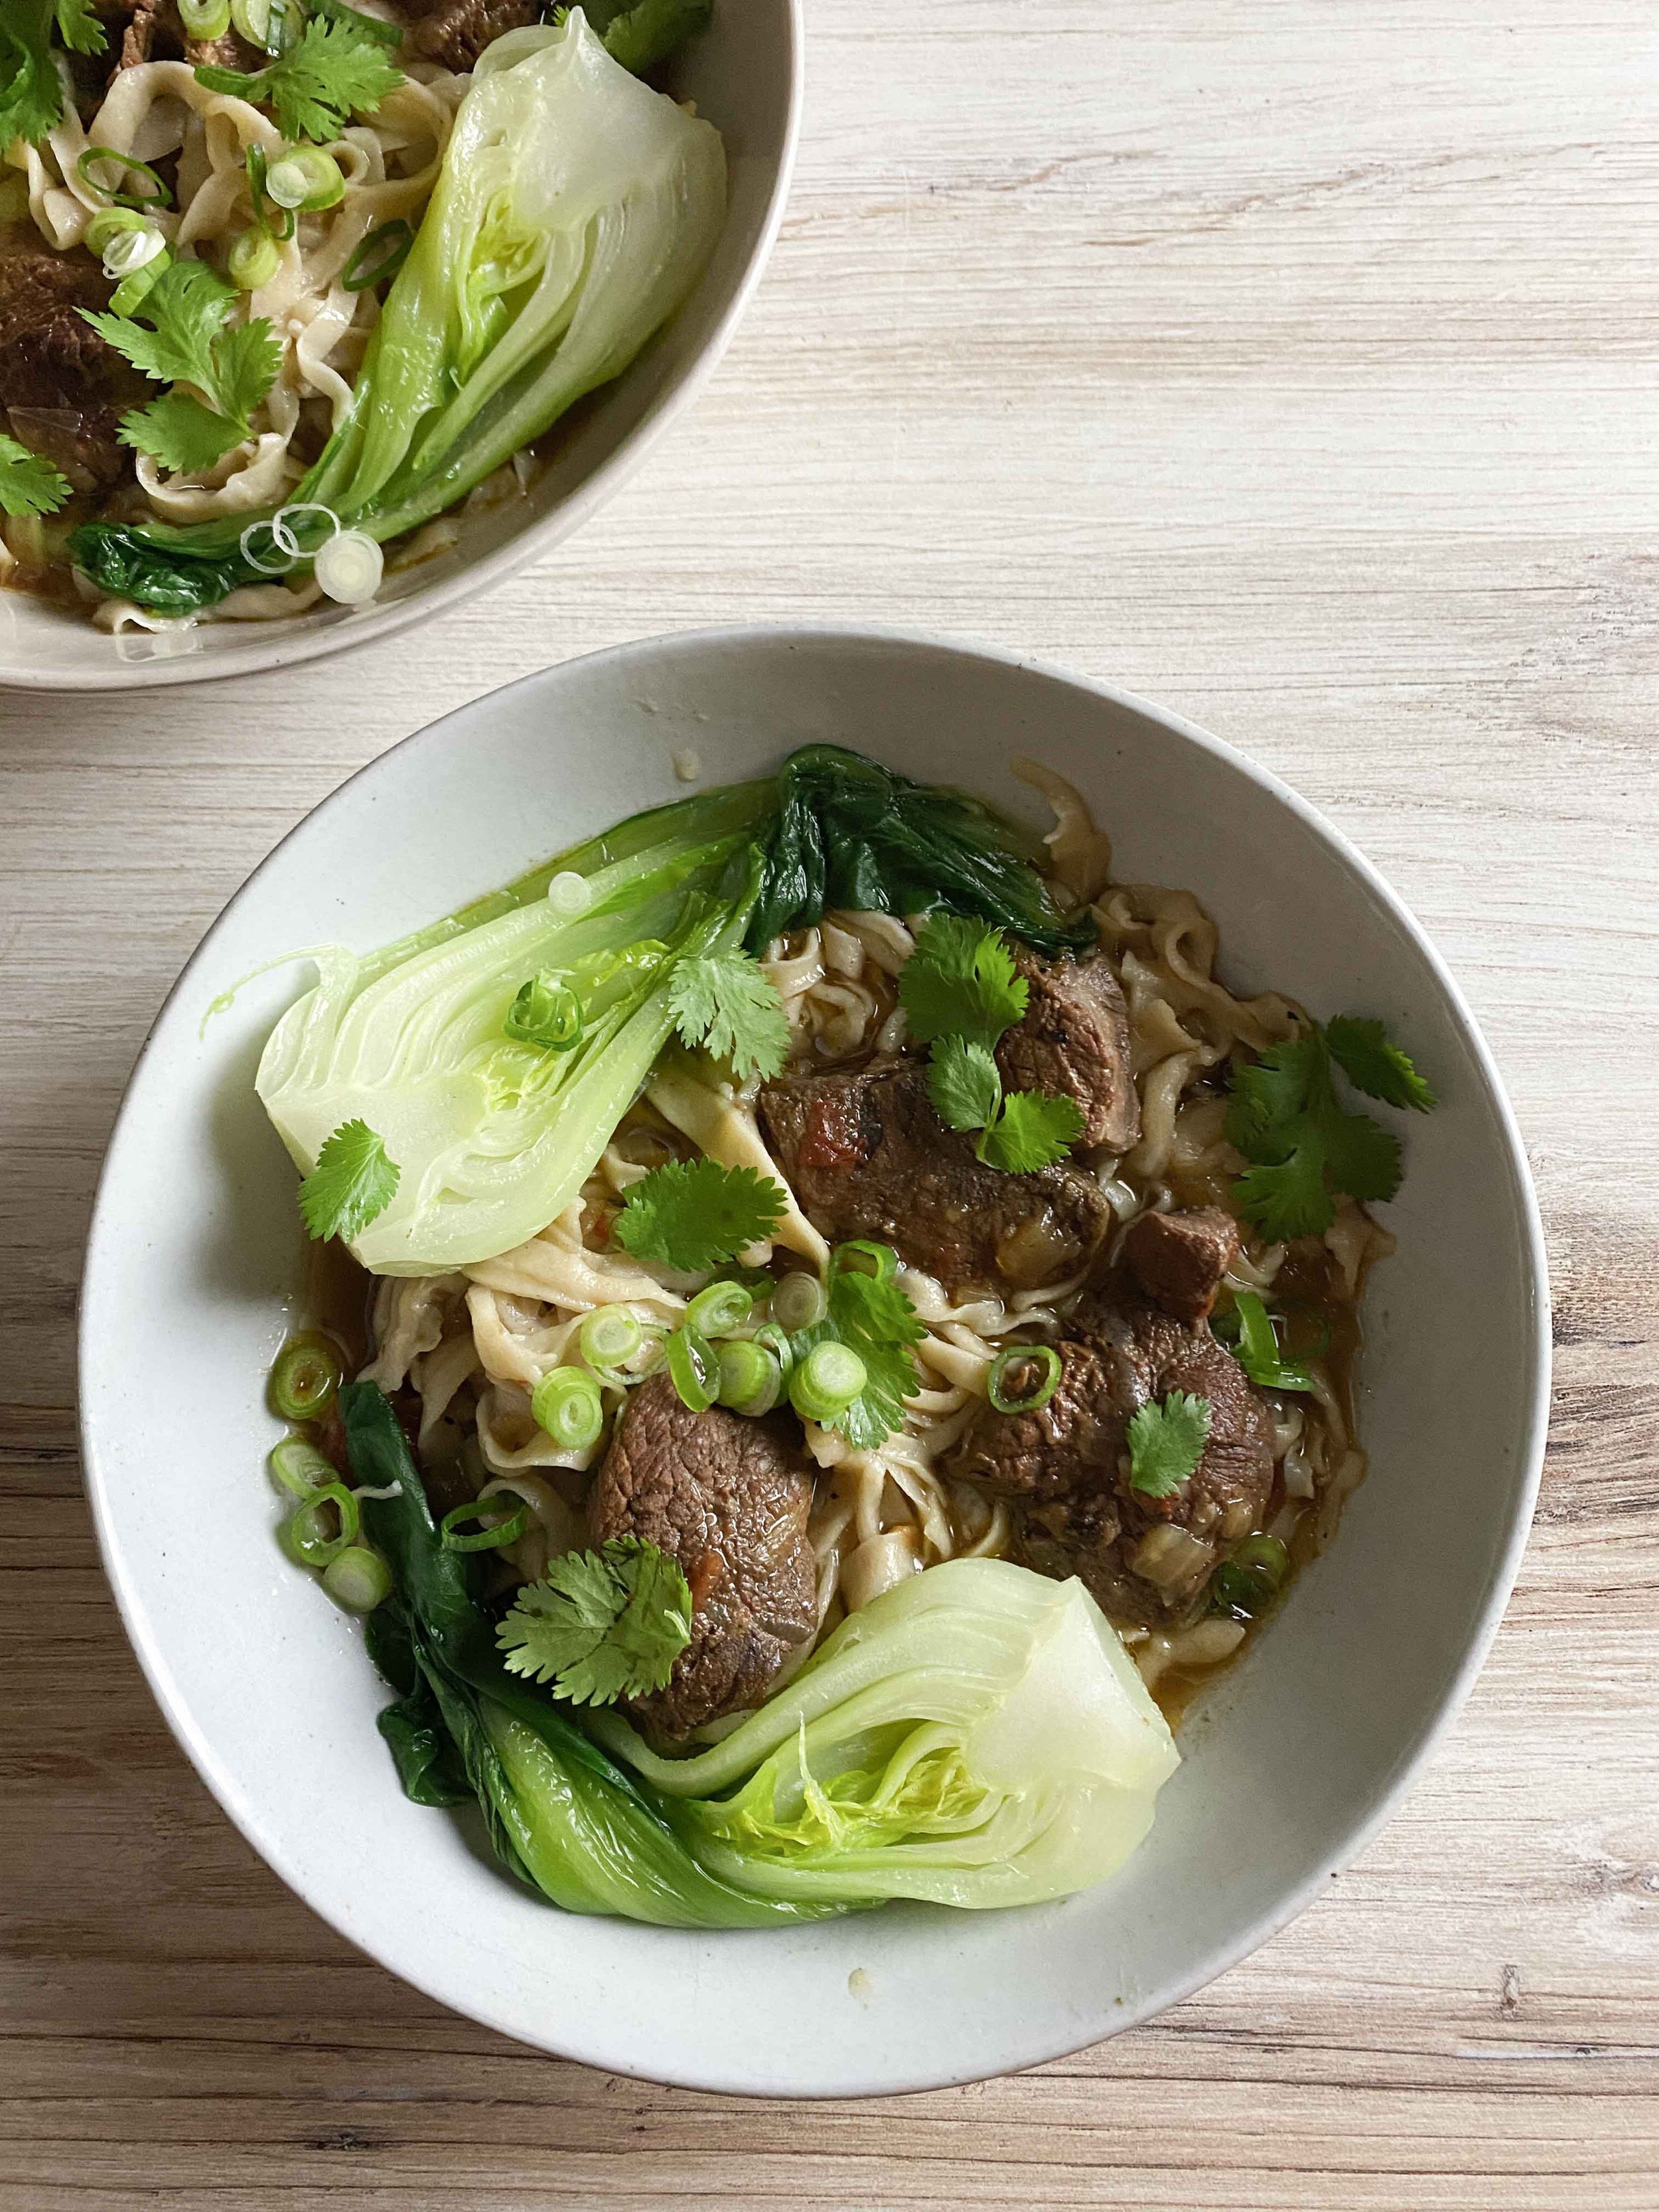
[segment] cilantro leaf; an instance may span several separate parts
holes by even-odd
[[[1211,1402],[1205,1397],[1176,1390],[1167,1395],[1162,1401],[1150,1401],[1137,1410],[1127,1425],[1127,1437],[1131,1463],[1130,1486],[1146,1496],[1159,1499],[1170,1496],[1191,1477],[1200,1464],[1209,1436]]]
[[[246,425],[230,420],[182,391],[173,390],[123,417],[117,434],[121,441],[155,458],[162,468],[173,472],[185,473],[207,469],[246,435]]]
[[[1030,1173],[1062,1158],[1084,1132],[1084,1116],[1071,1097],[1024,1091],[1006,1094],[997,1121],[988,1126],[975,1149],[982,1163],[1008,1173]]]
[[[985,1128],[996,1119],[1002,1100],[1002,1086],[994,1060],[987,1046],[949,1034],[937,1040],[933,1049],[928,1079],[930,1097],[936,1112],[948,1127],[960,1131]]]
[[[319,15],[307,21],[300,40],[267,69],[249,74],[207,64],[196,69],[197,80],[210,90],[235,95],[270,109],[286,140],[322,143],[336,138],[352,113],[371,113],[404,79],[402,72],[387,62],[384,44],[340,16]]]
[[[205,262],[185,260],[171,264],[137,306],[135,318],[83,310],[84,319],[135,366],[158,381],[192,386],[194,392],[173,392],[124,417],[118,432],[123,442],[151,455],[169,470],[189,472],[209,466],[249,434],[251,413],[269,391],[281,365],[281,344],[264,317],[227,328],[239,292]]]
[[[54,513],[70,497],[70,485],[58,470],[13,438],[0,434],[0,513],[16,517]]]
[[[245,422],[273,385],[282,364],[282,345],[267,319],[260,317],[226,329],[214,344],[215,398],[219,407],[229,416]]]
[[[827,1316],[822,1322],[796,1334],[791,1341],[798,1358],[804,1358],[820,1342],[834,1340],[858,1353],[867,1370],[865,1389],[830,1425],[857,1449],[875,1449],[903,1423],[904,1400],[920,1387],[920,1376],[911,1347],[927,1334],[911,1303],[892,1276],[884,1281],[845,1264],[832,1264]]]
[[[555,1694],[576,1704],[602,1705],[661,1690],[671,1678],[676,1661],[690,1640],[693,1607],[690,1588],[678,1563],[649,1542],[632,1536],[610,1539],[596,1552],[567,1553],[550,1562],[544,1579],[520,1590],[514,1607],[497,1626],[496,1637],[508,1672],[553,1686]]]
[[[916,949],[898,974],[898,994],[911,1036],[923,1043],[951,1034],[989,1047],[1025,1013],[1030,991],[1000,930],[942,911],[930,915],[917,933]]]
[[[670,986],[670,1004],[681,1040],[689,1046],[702,1044],[714,1059],[730,1062],[740,1078],[752,1071],[768,1080],[781,1072],[789,1048],[789,1027],[776,988],[757,963],[740,951],[684,958],[675,967]]]
[[[145,323],[107,312],[82,310],[84,319],[134,366],[159,382],[187,381],[211,395],[215,380],[212,345],[239,295],[235,288],[204,261],[179,259],[167,267],[143,298],[138,310]]]
[[[401,1171],[387,1155],[381,1138],[359,1118],[341,1124],[321,1146],[314,1170],[300,1186],[299,1204],[309,1233],[315,1240],[337,1236],[349,1243],[389,1206],[398,1187]]]
[[[1251,1165],[1233,1187],[1243,1215],[1274,1242],[1322,1233],[1334,1219],[1336,1196],[1382,1200],[1393,1198],[1401,1180],[1400,1139],[1368,1115],[1346,1110],[1338,1102],[1333,1081],[1334,1061],[1362,1089],[1388,1103],[1428,1110],[1434,1096],[1406,1055],[1389,1042],[1381,1024],[1346,1016],[1273,1046],[1236,1074],[1225,1124],[1228,1139]]]
[[[1332,1057],[1355,1087],[1368,1096],[1396,1108],[1427,1112],[1437,1103],[1435,1093],[1405,1053],[1389,1041],[1382,1021],[1341,1015],[1327,1024],[1324,1034]]]
[[[0,156],[17,139],[38,145],[62,118],[64,102],[64,79],[51,43],[54,23],[65,46],[79,53],[93,53],[103,49],[106,33],[92,11],[91,0],[7,0],[0,9]]]
[[[746,1248],[769,1237],[786,1210],[788,1194],[775,1180],[751,1168],[726,1169],[710,1158],[702,1158],[689,1162],[669,1162],[630,1186],[612,1232],[617,1241],[637,1257],[653,1259],[682,1272],[699,1272],[726,1264]]]

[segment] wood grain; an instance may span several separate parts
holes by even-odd
[[[118,2208],[638,2206],[1313,2208],[1318,2212],[1650,2212],[1659,2201],[1659,1152],[1650,1132],[1659,1048],[1659,620],[1658,32],[1638,0],[1157,1],[1133,11],[1079,0],[808,0],[810,103],[799,182],[775,264],[724,370],[692,416],[586,532],[507,589],[420,634],[321,667],[131,701],[0,701],[0,1212],[7,1262],[0,1273],[1,2208]],[[127,1070],[166,987],[214,912],[278,836],[350,770],[437,713],[550,660],[655,629],[738,618],[886,620],[1017,643],[1156,696],[1249,747],[1353,835],[1413,903],[1463,981],[1511,1085],[1547,1208],[1558,1304],[1557,1416],[1539,1519],[1510,1615],[1469,1707],[1407,1808],[1322,1902],[1251,1960],[1149,2028],[1020,2078],[916,2098],[808,2107],[669,2093],[538,2057],[437,2009],[354,1953],[287,1894],[219,1815],[165,1732],[120,1633],[81,1504],[71,1419],[73,1300],[93,1180]]]

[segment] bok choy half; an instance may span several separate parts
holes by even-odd
[[[367,1529],[392,1567],[394,1594],[369,1620],[370,1654],[398,1695],[380,1723],[410,1796],[426,1804],[477,1803],[501,1862],[564,1908],[678,1926],[753,1926],[866,1907],[900,1896],[976,1909],[1038,1902],[1093,1885],[1116,1871],[1151,1828],[1157,1794],[1179,1762],[1169,1730],[1117,1638],[1078,1581],[1057,1583],[1006,1561],[976,1558],[945,1562],[884,1594],[843,1623],[789,1683],[714,1748],[678,1760],[655,1756],[617,1715],[590,1714],[585,1729],[550,1696],[507,1672],[477,1593],[477,1561],[442,1548],[408,1445],[387,1400],[373,1384],[344,1387],[339,1399]]]
[[[827,904],[911,914],[939,907],[983,919],[1037,946],[1054,950],[1093,932],[1091,919],[1059,914],[1032,860],[1035,835],[965,795],[918,784],[849,750],[817,744],[797,750],[775,778],[720,789],[632,817],[446,921],[367,957],[337,948],[317,956],[320,980],[277,1024],[259,1063],[256,1090],[302,1174],[312,1175],[331,1134],[358,1125],[397,1171],[393,1194],[348,1239],[356,1258],[375,1273],[425,1275],[493,1257],[539,1234],[577,1194],[671,1036],[672,976],[681,959],[743,947],[757,953],[777,933],[816,923]],[[550,976],[580,1006],[580,1030],[567,1049],[526,1041],[508,1016],[525,988]]]
[[[344,415],[319,459],[283,504],[325,508],[345,527],[387,541],[441,514],[544,432],[583,394],[616,378],[685,298],[704,268],[726,219],[726,161],[719,131],[641,82],[610,54],[578,7],[560,23],[510,31],[484,50],[455,118],[439,179],[408,259],[392,285]],[[101,589],[167,615],[186,614],[216,602],[239,586],[271,580],[243,550],[252,515],[180,526],[88,523],[69,539],[74,559]]]

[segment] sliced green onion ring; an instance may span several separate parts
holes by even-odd
[[[552,1368],[539,1379],[532,1395],[532,1413],[538,1426],[563,1450],[584,1450],[597,1442],[604,1425],[604,1407],[598,1377],[583,1369],[568,1365]]]
[[[283,507],[270,520],[271,534],[276,547],[293,560],[313,557],[315,552],[340,533],[342,526],[338,516],[328,506],[318,501],[294,501]],[[303,545],[293,526],[295,518],[318,515],[327,528],[318,547]]]
[[[338,204],[344,196],[347,185],[337,161],[321,148],[305,145],[285,151],[277,161],[268,165],[264,191],[277,206],[295,211],[318,212]]]
[[[897,1255],[890,1246],[870,1240],[858,1239],[836,1246],[832,1256],[832,1267],[838,1271],[859,1272],[871,1274],[878,1283],[891,1280],[896,1273],[898,1266]]]
[[[320,548],[313,560],[313,575],[323,592],[341,605],[364,605],[376,596],[384,577],[385,557],[380,544],[365,530],[343,529]]]
[[[172,255],[164,246],[161,252],[145,261],[122,279],[111,296],[111,308],[118,314],[130,316],[141,305],[172,263]]]
[[[140,210],[171,208],[173,195],[155,168],[131,155],[106,146],[91,146],[79,156],[76,172],[81,181],[112,207]],[[154,190],[139,195],[105,185],[92,173],[94,164],[105,161],[112,162],[123,173],[143,176]]]
[[[248,179],[250,198],[255,220],[282,243],[294,238],[297,226],[297,217],[292,210],[281,208],[270,198],[268,189],[268,159],[263,148],[256,144],[248,147],[245,164]],[[269,221],[264,214],[267,207],[276,210],[276,221]]]
[[[720,1366],[713,1348],[700,1332],[686,1322],[668,1339],[666,1352],[668,1370],[677,1392],[684,1406],[695,1412],[705,1412],[715,1402],[720,1380]]]
[[[1063,1371],[1060,1354],[1052,1346],[1045,1345],[1019,1345],[1006,1347],[993,1360],[987,1389],[991,1405],[1001,1414],[1018,1415],[1039,1411],[1052,1400]],[[1028,1379],[1035,1370],[1036,1379]]]
[[[1212,1610],[1238,1620],[1251,1621],[1269,1609],[1280,1591],[1289,1569],[1289,1555],[1284,1544],[1268,1534],[1256,1534],[1246,1539],[1216,1571],[1211,1584]]]
[[[325,1568],[356,1540],[360,1527],[360,1510],[354,1495],[337,1480],[317,1489],[298,1506],[280,1533],[284,1547],[299,1563],[312,1568]],[[325,1516],[330,1508],[338,1518],[335,1534],[328,1534]]]
[[[498,1507],[498,1498],[469,1500],[445,1515],[439,1527],[442,1548],[452,1552],[468,1553],[501,1548],[517,1540],[529,1525],[529,1507],[520,1502],[516,1510],[494,1524],[482,1527],[470,1534],[462,1533],[464,1523],[482,1520]]]
[[[340,280],[344,289],[353,292],[367,289],[398,274],[415,243],[413,228],[401,216],[385,222],[368,233],[346,263]]]
[[[386,1560],[377,1553],[364,1547],[351,1546],[342,1552],[323,1570],[323,1585],[331,1598],[349,1612],[363,1613],[374,1610],[392,1593],[392,1576]]]
[[[90,252],[101,256],[112,240],[126,232],[148,230],[151,226],[147,216],[139,211],[112,207],[101,210],[92,216],[87,226],[83,241]]]
[[[868,1378],[866,1364],[857,1352],[830,1339],[813,1346],[789,1379],[789,1395],[792,1407],[804,1418],[828,1426],[841,1416],[866,1388]]]
[[[690,1300],[684,1316],[687,1324],[710,1339],[728,1336],[747,1320],[755,1303],[752,1294],[742,1285],[726,1279],[711,1284]]]
[[[227,274],[240,290],[254,292],[272,280],[281,267],[281,252],[277,240],[263,224],[254,224],[242,230],[233,242],[227,258]]]
[[[231,26],[231,10],[229,0],[179,0],[179,13],[185,35],[193,41],[210,41],[222,37]]]
[[[787,1382],[796,1364],[796,1349],[789,1334],[775,1322],[769,1322],[756,1330],[751,1341],[771,1352],[778,1362],[782,1377]]]
[[[240,534],[239,548],[244,561],[265,575],[276,576],[287,574],[295,565],[294,560],[276,546],[272,524],[269,520],[260,519],[248,525]],[[269,547],[261,546],[258,534],[264,532],[270,543]],[[268,556],[270,550],[276,550],[276,558],[273,561]]]
[[[289,1436],[272,1449],[269,1462],[271,1473],[279,1484],[299,1500],[308,1500],[319,1490],[339,1480],[337,1469],[318,1446],[303,1437]]]
[[[331,1406],[343,1372],[337,1350],[327,1338],[313,1331],[291,1338],[283,1347],[272,1366],[268,1389],[269,1403],[279,1418],[291,1422],[319,1419]]]
[[[578,1346],[582,1360],[602,1376],[622,1367],[637,1356],[645,1343],[645,1329],[636,1316],[625,1306],[612,1304],[596,1308],[585,1317],[578,1330]]]
[[[792,1334],[822,1322],[828,1310],[828,1295],[824,1284],[814,1272],[799,1271],[786,1275],[771,1294],[770,1313],[773,1319]]]
[[[125,227],[118,234],[107,236],[100,256],[106,276],[118,280],[135,274],[159,258],[164,261],[170,258],[166,238],[158,227],[141,219],[136,227]],[[106,213],[126,215],[133,211],[112,209]]]
[[[1252,1291],[1236,1291],[1233,1297],[1240,1331],[1236,1356],[1252,1382],[1263,1388],[1311,1393],[1313,1378],[1301,1364],[1284,1358],[1272,1318],[1261,1297]]]
[[[783,1391],[783,1376],[781,1364],[775,1352],[752,1340],[730,1339],[719,1347],[718,1402],[744,1416],[757,1418],[773,1410]]]

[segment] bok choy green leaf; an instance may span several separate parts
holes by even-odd
[[[617,376],[691,290],[726,220],[726,162],[719,131],[642,82],[610,53],[577,8],[562,22],[509,32],[485,49],[457,114],[435,191],[370,340],[346,416],[289,501],[327,507],[345,526],[385,542],[441,514],[544,432],[583,394]],[[263,575],[240,550],[250,514],[181,527],[90,523],[71,535],[70,552],[100,588],[175,615],[204,606]]]

